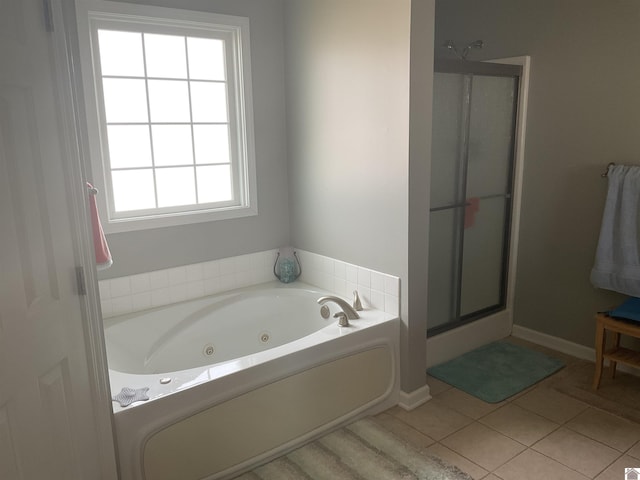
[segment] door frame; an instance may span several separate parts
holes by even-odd
[[[511,65],[517,65],[522,67],[522,74],[520,80],[516,129],[512,201],[512,213],[510,229],[510,248],[507,283],[506,305],[504,310],[488,316],[460,326],[432,337],[427,337],[427,368],[451,359],[480,346],[510,336],[513,325],[513,311],[515,294],[522,191],[525,151],[527,110],[529,90],[531,56],[521,56],[488,60],[486,62]]]
[[[69,155],[66,166],[67,192],[76,256],[76,263],[79,267],[79,289],[84,288],[84,294],[80,294],[79,298],[84,326],[84,340],[91,394],[96,415],[95,422],[101,470],[105,480],[119,478],[113,426],[112,402],[107,361],[93,240],[85,183],[87,178],[87,142],[86,129],[82,127],[84,121],[80,73],[77,68],[79,56],[76,30],[75,5],[74,0],[50,0],[49,11],[54,29],[51,39],[56,68],[54,75],[56,82],[55,88],[61,110],[61,141]]]

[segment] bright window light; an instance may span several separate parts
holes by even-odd
[[[95,175],[102,174],[105,189],[106,231],[122,231],[182,223],[175,218],[189,213],[187,223],[195,222],[193,212],[210,215],[198,221],[255,214],[255,167],[253,152],[251,97],[248,43],[248,23],[246,19],[155,7],[138,6],[95,0],[79,0],[79,34],[88,36],[90,41],[80,43],[84,73],[93,71],[93,77],[84,78],[88,100],[95,99],[96,123],[90,122],[90,138],[100,145],[99,154],[94,156]],[[110,225],[121,225],[115,230],[110,230]]]

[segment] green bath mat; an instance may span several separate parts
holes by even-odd
[[[497,403],[527,388],[557,371],[564,366],[564,362],[533,350],[506,342],[495,342],[481,347],[449,361],[428,369],[430,375],[489,403]]]

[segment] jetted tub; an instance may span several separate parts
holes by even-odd
[[[299,282],[287,285],[275,282],[105,320],[105,332],[112,395],[124,388],[147,388],[150,400],[123,407],[114,401],[115,424],[122,480],[191,480],[229,478],[263,461],[268,460],[359,416],[376,413],[396,404],[399,385],[399,318],[381,311],[366,309],[347,327],[339,327],[333,315],[339,308],[330,301],[331,316],[326,320],[321,317],[317,299],[328,293]]]

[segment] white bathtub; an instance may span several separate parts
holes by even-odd
[[[185,480],[229,478],[254,465],[285,452],[326,431],[362,415],[379,412],[396,404],[399,385],[399,319],[380,311],[367,309],[346,328],[339,327],[333,316],[338,307],[330,302],[331,316],[326,320],[320,316],[317,298],[328,293],[298,282],[287,285],[273,282],[228,293],[105,320],[105,332],[112,393],[116,394],[124,387],[137,388],[148,387],[150,400],[123,407],[113,402],[122,480]]]

